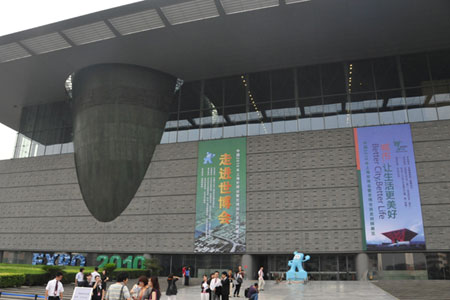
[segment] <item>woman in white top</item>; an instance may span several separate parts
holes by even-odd
[[[210,296],[208,280],[207,275],[203,275],[203,280],[201,286],[201,300],[209,300],[209,296]]]

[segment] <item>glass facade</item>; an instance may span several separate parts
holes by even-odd
[[[433,52],[299,67],[189,82],[184,83],[177,91],[162,138],[161,143],[170,143],[304,131],[430,121],[450,119],[450,50]],[[24,108],[15,154],[15,158],[73,152],[70,104],[66,102]],[[50,123],[47,119],[56,121]]]
[[[57,102],[26,107],[22,109],[21,121],[14,154],[14,158],[31,157],[56,154],[69,153],[73,152],[72,121],[72,115],[70,105],[66,100],[61,102]]]
[[[193,82],[183,85],[173,106],[161,143],[169,143],[289,132],[392,124],[450,119],[450,50],[444,51],[334,63],[247,74]]]
[[[431,252],[423,253],[415,252],[413,253],[375,253],[369,254],[369,279],[429,279],[450,280],[450,253],[442,252],[441,253]]]
[[[311,280],[356,280],[356,277],[355,254],[311,254],[310,260],[304,263],[304,268],[308,273]],[[288,262],[294,257],[291,253],[287,255],[269,255],[267,261],[267,266],[264,268],[268,270],[269,278],[272,279],[276,279],[289,270]]]

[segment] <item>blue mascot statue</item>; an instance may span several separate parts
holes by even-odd
[[[304,260],[304,254],[296,251],[294,253],[294,258],[288,262],[288,266],[290,266],[290,270],[286,273],[286,278],[288,281],[295,280],[301,280],[305,281],[307,278],[307,272],[303,269],[303,265],[302,264],[310,259],[310,257],[311,256],[307,255]]]

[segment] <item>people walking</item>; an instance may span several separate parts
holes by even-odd
[[[203,275],[203,280],[201,284],[201,300],[209,300],[210,298],[210,290],[209,286],[208,279],[207,275]]]
[[[138,282],[140,282],[141,286],[142,286],[137,297],[137,300],[141,300],[148,299],[149,297],[149,281],[147,277],[145,276],[141,276],[140,278],[139,276]]]
[[[89,288],[93,286],[92,279],[91,281],[92,277],[91,273],[88,273],[85,277],[85,279],[83,283],[82,287],[86,287]]]
[[[138,282],[133,286],[130,292],[130,294],[133,300],[138,300],[142,290],[148,285],[148,279],[146,276],[142,276],[138,278]]]
[[[209,300],[212,300],[213,298],[213,291],[212,293],[211,288],[210,286],[212,281],[215,277],[215,273],[211,273],[210,276],[210,277],[207,282],[209,287]]]
[[[95,282],[93,286],[93,288],[91,300],[102,300],[104,299],[106,287],[103,284],[100,275],[97,275],[95,278]]]
[[[75,286],[82,287],[84,286],[84,280],[85,282],[84,273],[84,268],[80,268],[80,271],[76,274],[75,279]]]
[[[176,276],[175,276],[172,274],[170,274],[167,279],[168,285],[166,292],[166,296],[168,296],[168,300],[176,300],[177,291],[176,282],[176,281],[180,279],[180,277]]]
[[[230,268],[228,271],[227,277],[228,275],[229,283],[229,295],[233,295],[234,279],[234,275],[232,270]]]
[[[151,278],[149,284],[150,284],[150,288],[151,288],[149,300],[160,300],[161,295],[160,288],[158,280],[158,277],[154,276],[152,277]]]
[[[107,283],[109,280],[109,276],[108,278],[106,270],[103,270],[102,273],[101,277],[102,283],[103,287],[104,285],[105,291],[107,288]]]
[[[210,287],[212,297],[210,298],[213,300],[220,300],[220,297],[222,293],[222,284],[220,279],[219,278],[219,273],[217,270],[214,274],[214,278],[211,280]]]
[[[63,277],[63,275],[61,272],[57,272],[55,277],[54,279],[49,281],[46,287],[45,298],[45,300],[62,300],[63,298],[63,294],[64,290],[63,285],[61,281]]]
[[[261,266],[259,271],[258,272],[258,281],[259,291],[264,291],[264,287],[265,283],[264,278],[264,274],[263,267]]]
[[[129,277],[127,273],[123,272],[118,274],[117,278],[117,282],[111,285],[110,286],[107,291],[106,295],[105,300],[130,300],[132,299],[129,291],[127,286],[125,285],[128,283],[128,279]]]
[[[222,300],[229,300],[230,290],[230,280],[227,272],[223,271],[225,272],[222,272],[222,278],[221,282],[222,286]]]
[[[97,267],[95,267],[94,272],[91,273],[92,277],[91,278],[91,282],[89,282],[93,285],[94,284],[96,280],[95,281],[96,276],[100,276],[100,274],[98,272],[99,268]]]
[[[185,280],[184,284],[185,286],[189,286],[189,281],[191,273],[190,267],[187,267],[185,271]]]
[[[241,286],[243,282],[244,277],[244,273],[241,266],[240,267],[239,265],[238,270],[235,275],[235,289],[233,295],[235,297],[239,297]]]

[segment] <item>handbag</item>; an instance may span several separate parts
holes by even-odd
[[[217,286],[215,289],[215,294],[217,295],[221,295],[222,293],[222,286]]]

